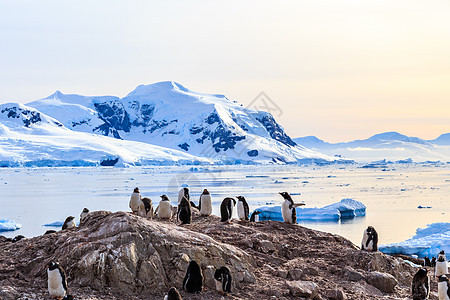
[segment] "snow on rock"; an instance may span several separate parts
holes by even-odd
[[[142,142],[174,149],[190,155],[211,158],[228,164],[241,163],[309,163],[313,162],[326,163],[337,160],[335,158],[310,150],[296,144],[276,121],[270,113],[248,109],[235,101],[231,101],[223,95],[207,94],[192,91],[175,82],[169,81],[146,85],[141,85],[123,98],[111,96],[92,97],[77,95],[66,95],[58,91],[46,98],[27,104],[56,119],[71,130],[107,136],[119,139]]]
[[[302,221],[337,221],[343,218],[350,218],[362,216],[365,216],[366,210],[365,205],[358,201],[351,199],[344,199],[339,202],[320,208],[308,208],[298,207],[296,208],[297,216],[297,220]],[[266,206],[255,209],[261,212],[259,216],[261,221],[268,220],[283,221],[281,210],[281,206]]]
[[[20,229],[22,226],[21,224],[15,223],[15,222],[8,219],[1,218],[0,221],[0,231],[12,231]]]
[[[416,255],[419,257],[429,256],[428,257],[436,256],[443,249],[446,253],[450,253],[450,223],[434,223],[429,225],[425,228],[420,228],[416,230],[416,235],[409,239],[403,242],[388,244],[379,246],[380,251],[387,254],[395,254]]]

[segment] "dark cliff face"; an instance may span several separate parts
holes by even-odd
[[[100,119],[105,122],[105,123],[98,127],[94,128],[94,131],[100,131],[107,136],[111,134],[116,138],[121,138],[118,131],[130,132],[131,124],[129,116],[123,105],[121,101],[115,100],[105,101],[107,102],[98,103],[94,103],[94,107],[95,107],[98,113]]]
[[[273,116],[269,115],[265,115],[267,116],[256,118],[266,129],[272,138],[286,145],[291,146],[295,146],[297,145],[284,131],[278,123],[274,120]]]
[[[32,124],[36,124],[41,122],[42,120],[41,115],[39,112],[31,110],[23,109],[19,107],[15,106],[12,107],[8,107],[1,110],[2,115],[3,114],[7,114],[7,117],[11,119],[21,119],[24,125],[24,126],[29,128]],[[53,123],[58,126],[64,126],[60,123],[54,121]]]

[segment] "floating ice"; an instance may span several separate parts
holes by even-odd
[[[436,256],[443,249],[446,253],[450,253],[450,223],[434,223],[429,225],[425,228],[420,228],[416,230],[416,235],[409,239],[403,242],[378,246],[380,251],[387,254],[395,254],[416,255],[419,257],[429,256],[428,257]]]
[[[302,221],[337,221],[343,218],[352,218],[361,216],[365,216],[366,210],[365,205],[358,201],[351,199],[344,199],[339,202],[320,208],[296,208],[297,214],[297,220]],[[281,210],[281,206],[266,206],[255,209],[261,212],[260,217],[260,221],[268,220],[283,221]]]
[[[44,224],[43,226],[55,227],[59,227],[63,226],[64,222],[64,220],[60,220],[62,221],[57,221],[50,223]]]
[[[0,231],[12,231],[20,229],[23,226],[20,224],[16,223],[13,221],[6,219],[2,218],[1,220],[0,218]]]

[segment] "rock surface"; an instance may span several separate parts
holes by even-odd
[[[161,299],[171,286],[177,287],[185,299],[298,299],[302,297],[318,299],[404,299],[410,296],[411,281],[416,270],[399,258],[395,258],[379,253],[361,251],[349,241],[339,236],[312,230],[301,226],[272,221],[253,223],[239,223],[235,220],[230,224],[222,224],[216,216],[198,216],[195,212],[191,224],[180,226],[171,221],[149,220],[129,213],[97,211],[89,214],[80,227],[23,240],[13,244],[0,238],[0,295],[5,299],[50,299],[47,290],[47,277],[43,266],[51,260],[58,261],[67,271],[69,293],[80,299]],[[203,270],[205,288],[201,294],[188,294],[180,288],[190,259],[195,259]],[[224,265],[229,268],[233,277],[233,294],[224,297],[216,292],[213,277],[214,268]],[[436,284],[432,279],[432,291],[437,290]],[[437,299],[433,293],[430,299]]]

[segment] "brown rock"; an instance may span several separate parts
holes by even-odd
[[[397,280],[392,275],[385,273],[378,272],[374,271],[376,272],[370,272],[367,276],[366,278],[368,283],[373,286],[377,288],[383,292],[391,293],[395,290],[394,289],[397,284]]]
[[[295,297],[304,297],[312,299],[318,294],[318,287],[315,283],[308,281],[287,281],[286,283],[289,290],[291,294]]]

